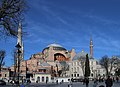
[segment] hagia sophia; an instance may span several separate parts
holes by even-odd
[[[90,77],[93,78],[94,78],[98,75],[105,75],[105,69],[100,66],[93,56],[93,41],[91,36],[90,41],[90,53],[86,53],[83,49],[82,52],[77,53],[76,54],[75,49],[68,50],[59,44],[55,43],[53,43],[45,47],[42,51],[35,54],[32,54],[30,58],[28,60],[24,60],[23,58],[24,53],[24,49],[23,45],[21,31],[22,33],[21,25],[19,25],[18,31],[18,39],[17,43],[20,43],[22,49],[20,49],[22,53],[21,52],[20,61],[20,75],[21,79],[24,79],[29,78],[31,81],[36,82],[47,82],[45,81],[51,82],[55,77],[57,78],[61,77],[72,78],[82,78],[84,74],[84,69],[83,71],[84,65],[83,67],[81,63],[82,61],[81,59],[85,60],[86,54],[89,54],[90,67],[91,73]],[[10,67],[12,72],[13,72],[11,76],[11,77],[15,77],[17,73],[17,64],[14,64],[14,65]],[[17,58],[16,56],[15,58]]]

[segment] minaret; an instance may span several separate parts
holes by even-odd
[[[90,39],[90,55],[93,59],[93,45],[92,36]]]
[[[17,37],[18,37],[17,43],[18,45],[18,42],[21,47],[20,52],[21,50],[21,58],[20,56],[21,60],[20,58],[21,61],[24,60],[24,48],[22,40],[22,27],[21,23],[19,23],[18,28],[18,33]]]

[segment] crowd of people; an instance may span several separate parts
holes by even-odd
[[[105,82],[105,85],[107,86],[101,85],[99,87],[112,87],[113,86],[113,82],[119,82],[119,77],[116,77],[116,79],[113,77],[108,76],[106,79],[100,77],[99,79],[94,79],[94,82],[93,87],[98,87],[98,84],[98,83],[103,82]],[[90,86],[89,85],[89,78],[85,78],[83,82],[83,84],[86,84],[86,87]]]

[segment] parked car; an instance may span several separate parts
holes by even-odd
[[[6,82],[4,80],[0,80],[0,85],[6,85]]]

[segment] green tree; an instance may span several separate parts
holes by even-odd
[[[89,59],[88,54],[86,54],[86,58],[85,65],[85,73],[84,77],[89,77],[90,75],[90,70]]]
[[[3,35],[11,36],[9,35],[13,36],[17,36],[17,33],[18,23],[24,19],[23,16],[24,18],[23,14],[25,10],[26,6],[25,0],[0,0],[0,34]]]

